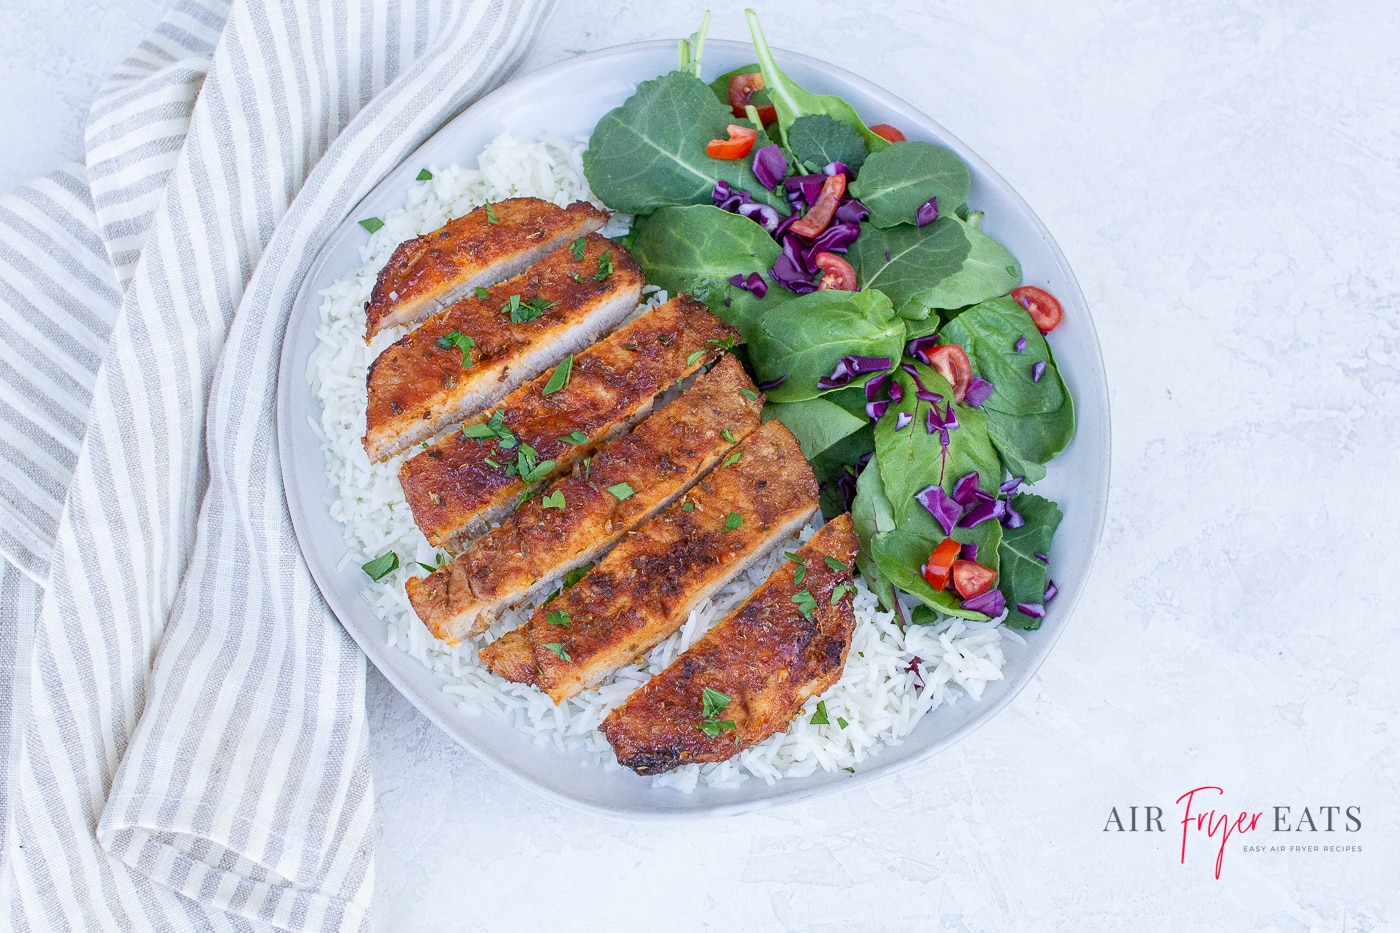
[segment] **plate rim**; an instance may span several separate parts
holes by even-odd
[[[576,810],[638,822],[669,822],[749,813],[838,793],[894,776],[953,747],[1001,713],[1029,685],[1065,631],[1091,579],[1102,541],[1111,482],[1112,421],[1102,346],[1085,297],[1066,256],[1040,217],[1011,184],[978,154],[938,122],[897,95],[844,68],[798,52],[774,48],[775,57],[817,68],[934,128],[939,139],[1007,196],[1042,240],[1066,280],[1056,289],[1073,291],[1073,304],[1084,311],[1083,322],[1099,378],[1090,383],[1095,405],[1103,411],[1103,442],[1095,459],[1104,479],[1090,523],[1091,545],[1081,584],[1058,613],[1062,618],[1055,627],[1037,630],[1018,683],[981,708],[976,716],[907,758],[879,760],[879,752],[871,758],[871,767],[844,779],[785,790],[779,782],[771,795],[701,806],[639,809],[608,805],[567,795],[501,758],[495,751],[466,741],[438,711],[418,702],[415,687],[402,680],[392,664],[378,657],[391,651],[420,664],[396,646],[366,642],[356,628],[343,621],[344,600],[334,587],[323,583],[301,540],[311,520],[305,513],[308,501],[320,501],[321,489],[309,500],[302,492],[291,459],[291,387],[297,378],[304,378],[306,359],[293,359],[293,313],[311,305],[308,294],[340,240],[351,231],[360,206],[379,197],[389,188],[399,170],[458,124],[472,120],[473,114],[527,82],[543,82],[584,65],[676,48],[673,38],[614,45],[567,58],[512,79],[482,96],[440,126],[393,167],[355,204],[326,236],[293,299],[283,337],[278,370],[276,425],[284,495],[303,562],[333,616],[384,678],[419,712],[461,747],[522,786]],[[706,47],[753,51],[750,45],[734,40],[708,39]],[[1077,412],[1085,400],[1075,398]]]

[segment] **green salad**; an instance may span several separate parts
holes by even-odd
[[[950,615],[976,620],[1005,616],[1009,626],[1037,629],[1056,590],[1048,575],[1050,547],[1061,513],[1056,504],[1027,490],[1073,439],[1074,406],[1044,335],[1061,322],[1060,303],[1042,288],[1022,284],[1020,263],[981,227],[982,215],[969,205],[970,171],[955,153],[884,124],[867,126],[853,107],[836,97],[807,92],[779,69],[752,11],[746,11],[757,61],[705,83],[700,71],[708,15],[698,32],[680,43],[679,68],[639,85],[633,96],[598,122],[583,158],[591,190],[612,209],[637,215],[626,242],[652,284],[693,295],[740,331],[745,341],[735,349],[768,397],[764,419],[780,419],[797,437],[822,486],[822,508],[828,517],[850,510],[860,543],[858,569],[888,609],[907,593],[915,623]]]

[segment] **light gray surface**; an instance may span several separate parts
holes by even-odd
[[[947,754],[879,784],[765,814],[678,825],[637,825],[576,813],[522,791],[449,741],[374,674],[370,694],[380,820],[378,910],[382,929],[695,927],[789,929],[903,928],[931,919],[949,928],[1374,930],[1399,925],[1396,738],[1397,486],[1392,453],[1400,444],[1400,272],[1400,77],[1394,64],[1400,21],[1389,3],[1039,5],[1031,2],[931,5],[898,0],[874,8],[833,3],[764,5],[770,40],[832,60],[906,98],[982,154],[1027,198],[1065,250],[1093,309],[1105,352],[1114,409],[1114,482],[1104,546],[1075,620],[1031,685],[1002,715]],[[80,152],[75,109],[159,12],[149,0],[61,7],[10,0],[0,48],[6,82],[0,124],[9,130],[0,175],[6,185]],[[692,31],[705,5],[573,2],[560,9],[528,68],[580,51]],[[1230,838],[1219,882],[1203,833],[1180,866],[1180,794],[1204,783],[1225,787],[1222,808],[1265,812],[1258,833]],[[1362,832],[1271,834],[1272,806],[1360,805]],[[1163,806],[1167,833],[1103,833],[1109,807]],[[1243,844],[1362,845],[1361,853],[1244,853]],[[743,38],[739,6],[714,4],[716,37]]]

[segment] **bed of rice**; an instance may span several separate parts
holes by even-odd
[[[797,538],[782,543],[735,581],[696,608],[678,633],[602,685],[558,706],[537,689],[503,681],[484,668],[472,643],[452,648],[432,637],[413,613],[405,595],[404,580],[438,557],[414,524],[397,479],[398,460],[371,465],[362,447],[366,401],[365,378],[370,360],[403,332],[381,334],[369,348],[364,343],[364,306],[378,271],[399,242],[433,229],[485,202],[529,194],[563,205],[590,196],[581,166],[584,141],[553,138],[526,141],[506,134],[485,147],[477,168],[429,165],[433,178],[412,184],[402,208],[388,212],[362,249],[362,266],[324,290],[317,346],[307,372],[323,407],[318,427],[327,457],[329,486],[339,491],[330,511],[345,526],[345,564],[360,564],[393,549],[402,566],[378,582],[367,582],[362,595],[384,622],[386,639],[433,670],[465,711],[491,713],[545,745],[590,752],[604,769],[620,768],[597,727],[606,714],[722,618],[776,568]],[[903,631],[891,612],[882,612],[874,595],[858,580],[855,598],[856,631],[842,680],[823,696],[829,724],[811,724],[818,700],[812,699],[790,728],[722,763],[686,766],[652,779],[655,786],[690,791],[698,785],[735,786],[755,776],[767,782],[856,766],[887,745],[898,744],[929,711],[967,696],[978,700],[988,682],[1002,677],[1002,640],[1021,638],[998,624],[953,620]],[[529,603],[504,614],[482,643],[524,622],[535,606]],[[604,234],[624,233],[631,219],[618,214]],[[643,308],[665,301],[665,293],[650,288]]]

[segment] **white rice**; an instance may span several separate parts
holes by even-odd
[[[406,577],[423,573],[416,562],[432,564],[437,556],[414,524],[397,479],[398,460],[371,465],[362,446],[366,408],[365,377],[370,361],[403,331],[383,333],[368,348],[364,343],[364,306],[378,272],[398,243],[432,229],[488,201],[529,194],[563,205],[578,199],[593,200],[583,175],[581,157],[587,141],[550,138],[528,141],[504,134],[485,147],[477,168],[429,165],[433,179],[412,184],[402,208],[388,212],[361,251],[363,265],[322,292],[321,324],[307,374],[323,406],[318,431],[324,439],[330,488],[339,491],[329,508],[345,528],[347,549],[342,564],[360,564],[393,549],[402,566],[378,582],[367,582],[361,594],[385,623],[385,639],[432,669],[465,711],[490,713],[531,735],[537,744],[591,752],[601,768],[620,769],[610,747],[596,728],[606,714],[722,618],[775,569],[798,538],[783,542],[742,576],[696,608],[680,631],[603,685],[558,705],[534,688],[507,682],[485,670],[472,643],[452,648],[432,637],[413,613],[403,588]],[[858,580],[854,598],[857,624],[843,677],[823,696],[829,724],[811,724],[818,700],[814,698],[788,729],[722,763],[686,766],[652,779],[654,785],[689,792],[700,783],[732,788],[755,776],[767,782],[857,766],[885,746],[898,744],[929,711],[967,696],[979,700],[987,682],[1002,678],[1002,639],[1022,639],[996,622],[974,623],[954,619],[902,631],[892,613],[880,611],[876,597]],[[528,604],[503,614],[482,643],[525,622],[535,606]],[[618,214],[604,233],[624,233],[631,218]],[[645,305],[661,304],[666,294],[649,287]],[[810,525],[799,536],[804,540],[814,532]]]

